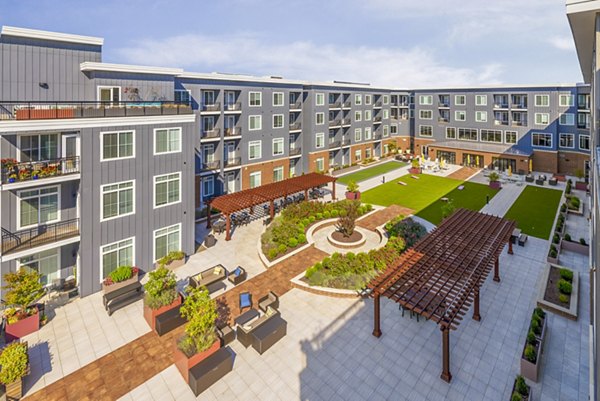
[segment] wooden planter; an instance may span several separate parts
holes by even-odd
[[[357,191],[358,192],[346,192],[345,195],[346,199],[351,200],[359,200],[361,195],[361,193]]]
[[[35,313],[27,318],[20,320],[15,323],[6,325],[5,334],[6,332],[6,342],[17,340],[27,335],[35,332],[39,330],[40,324],[40,319],[38,311],[36,307]]]
[[[178,307],[182,304],[182,298],[181,294],[178,294],[175,300],[170,304],[157,309],[152,309],[144,303],[143,312],[144,317],[149,326],[154,330],[156,325],[156,317],[168,311]]]
[[[137,282],[139,278],[139,273],[135,273],[131,278],[117,283],[109,284],[111,285],[106,285],[102,282],[102,289],[105,295],[111,292],[126,286],[133,283]]]
[[[493,189],[500,189],[501,187],[501,182],[499,181],[490,181],[489,183],[489,187]]]
[[[535,363],[531,362],[524,357],[524,351],[528,344],[525,342],[522,353],[521,357],[520,366],[520,372],[523,377],[530,380],[534,382],[538,381],[539,374],[539,370],[541,366],[541,360],[543,353],[543,348],[546,335],[547,319],[544,317],[542,325],[542,330],[540,335],[537,339],[536,351],[537,357]]]
[[[185,260],[186,258],[185,257],[179,260],[175,260],[168,264],[164,265],[167,269],[172,270],[173,270],[182,266],[185,264]],[[156,263],[154,268],[158,268],[160,264]]]
[[[196,354],[189,358],[182,352],[178,348],[176,343],[174,350],[175,364],[177,368],[183,377],[185,381],[189,384],[189,370],[199,363],[213,354],[219,350],[220,346],[220,339],[217,339],[213,345],[206,350],[202,352]]]
[[[42,119],[51,119],[74,118],[74,109],[21,109],[16,112],[16,120]]]
[[[20,400],[23,396],[23,378],[19,379],[14,382],[6,384],[5,388],[6,390],[6,399],[9,400]]]
[[[417,174],[421,174],[421,168],[415,168],[411,167],[410,169],[409,167],[409,173],[414,175]]]

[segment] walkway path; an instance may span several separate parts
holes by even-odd
[[[469,167],[463,167],[449,175],[448,174],[448,178],[456,179],[459,180],[464,181],[468,179],[478,172],[479,170],[480,169]]]
[[[362,219],[357,221],[356,225],[369,230],[373,230],[378,227],[384,224],[390,220],[400,215],[407,216],[411,215],[414,211],[411,209],[397,205],[392,205],[385,208],[386,209],[379,210],[368,216]]]
[[[46,401],[61,400],[115,400],[147,381],[173,364],[173,348],[175,340],[183,333],[183,325],[177,329],[161,337],[152,331],[55,382],[26,398],[28,400],[42,400]],[[240,291],[251,291],[255,305],[259,298],[271,290],[280,296],[292,289],[290,280],[308,267],[327,256],[327,254],[313,247],[311,247],[275,265],[266,271],[248,280],[217,298],[218,305],[230,322],[239,315],[238,302]]]
[[[490,214],[503,217],[526,187],[526,185],[519,186],[514,183],[508,183],[503,185],[502,189],[490,200],[489,204],[485,205],[481,210],[482,213]]]

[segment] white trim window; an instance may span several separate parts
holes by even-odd
[[[588,135],[579,135],[579,149],[582,150],[590,150],[590,136]]]
[[[552,148],[552,134],[548,133],[532,133],[531,139],[532,143],[532,146],[548,148]]]
[[[359,122],[362,121],[362,112],[360,111],[355,111],[355,117],[354,115],[355,122]]]
[[[562,107],[570,107],[574,106],[574,96],[571,94],[560,94],[559,97],[559,106]]]
[[[320,132],[322,133],[316,133],[315,138],[315,148],[323,148],[325,144],[324,133]]]
[[[501,130],[480,129],[480,139],[482,142],[501,143],[503,142],[503,134]]]
[[[475,113],[477,122],[487,122],[487,111],[476,111]]]
[[[384,137],[388,137],[389,135],[389,125],[384,125],[382,129],[382,136]]]
[[[284,139],[282,138],[273,138],[272,143],[272,152],[273,156],[279,156],[284,154]]]
[[[125,181],[117,183],[107,184],[101,186],[101,221],[103,221],[134,214],[135,212],[135,182],[133,181]]]
[[[367,121],[371,121],[372,119],[372,110],[365,110],[364,113],[364,120]]]
[[[516,144],[518,141],[518,132],[516,131],[508,131],[508,130],[504,132],[504,142],[507,144]]]
[[[262,128],[262,115],[250,115],[249,118],[249,122],[248,127],[249,125],[249,131],[261,130]]]
[[[456,128],[454,127],[446,127],[446,131],[445,136],[446,134],[446,139],[456,139]]]
[[[274,107],[277,107],[284,106],[284,93],[282,92],[273,92],[273,96],[272,103]]]
[[[174,103],[178,104],[189,105],[191,104],[191,92],[190,90],[182,89],[175,89],[174,92]]]
[[[316,93],[316,97],[315,102],[316,106],[324,106],[325,104],[325,94],[323,93]]]
[[[372,138],[372,129],[369,127],[365,127],[364,130],[364,139],[367,140],[371,140]]]
[[[432,105],[433,103],[433,95],[420,95],[419,98],[419,105]]]
[[[101,161],[134,158],[135,156],[135,133],[134,129],[129,131],[100,132],[101,144]]]
[[[318,125],[324,125],[325,121],[324,116],[325,118],[325,116],[324,112],[317,112],[315,115],[315,124]]]
[[[47,250],[20,258],[17,261],[17,270],[25,269],[27,271],[35,271],[41,274],[40,283],[44,285],[44,286],[52,284],[54,280],[60,277],[60,257],[59,248],[54,248],[56,249]]]
[[[458,138],[459,140],[472,141],[477,141],[478,139],[478,131],[477,129],[465,128],[459,128],[458,131]]]
[[[176,153],[181,152],[182,144],[182,130],[179,126],[178,128],[166,128],[154,129],[154,155],[163,154]]]
[[[387,95],[383,95],[383,105],[388,105],[389,103],[390,97]]]
[[[383,119],[389,119],[389,109],[383,109],[382,115],[383,113]]]
[[[324,170],[324,158],[322,157],[315,159],[315,167],[317,172],[323,172]]]
[[[362,129],[360,128],[356,128],[355,131],[355,142],[358,142],[362,140]]]
[[[455,105],[458,106],[465,106],[466,104],[466,95],[455,95]]]
[[[475,98],[475,105],[478,106],[487,106],[487,95],[476,95]]]
[[[154,207],[156,208],[179,203],[181,200],[181,172],[154,176]]]
[[[575,146],[574,134],[570,133],[560,133],[559,136],[559,147],[564,148],[574,148]]]
[[[58,134],[36,134],[32,135],[18,135],[18,148],[21,152],[18,152],[18,158],[20,162],[41,161],[57,159],[59,151]]]
[[[391,124],[390,127],[390,133],[393,134],[397,134],[398,132],[398,125],[396,124]]]
[[[261,140],[258,140],[254,141],[250,141],[248,144],[248,156],[249,160],[256,160],[261,158],[262,156],[262,142]]]
[[[420,125],[419,128],[419,136],[424,137],[432,137],[433,133],[432,134],[433,128],[431,125]]]
[[[455,120],[458,121],[466,121],[466,111],[455,111]]]
[[[261,176],[262,176],[260,171],[256,171],[249,174],[249,184],[250,188],[255,188],[261,186]]]
[[[575,123],[575,115],[572,113],[561,113],[559,117],[559,125],[568,126],[573,126]]]
[[[208,197],[213,195],[214,193],[214,176],[207,176],[202,179],[202,196],[204,197]]]
[[[249,106],[252,107],[258,107],[262,106],[262,92],[249,92]]]
[[[362,95],[360,94],[355,94],[354,100],[354,104],[357,105],[361,105],[362,103]]]
[[[181,223],[153,231],[154,241],[154,260],[155,262],[162,258],[171,252],[181,251]]]
[[[368,94],[365,94],[365,105],[371,105],[372,103],[372,95]]]
[[[550,99],[549,95],[535,95],[534,99],[534,103],[536,107],[549,107],[550,105]]]
[[[117,103],[121,101],[121,86],[97,86],[97,98],[99,102]]]
[[[549,113],[535,113],[535,124],[538,125],[548,125],[550,120]]]
[[[361,161],[362,157],[362,153],[361,149],[357,149],[356,151],[355,149],[355,162],[357,162]]]
[[[284,127],[284,115],[282,114],[274,114],[272,118],[272,125],[273,129],[279,129]]]
[[[18,200],[17,209],[18,221],[17,228],[22,229],[60,221],[60,188],[57,186],[48,187],[35,189],[18,191],[17,194]]]
[[[278,166],[273,169],[273,182],[278,182],[283,180],[284,178],[284,167],[282,166]]]
[[[100,279],[100,281],[120,266],[134,266],[135,262],[135,237],[126,239],[102,246],[100,248],[101,272],[103,275]]]

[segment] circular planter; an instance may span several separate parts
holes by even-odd
[[[327,239],[330,244],[338,248],[347,249],[351,249],[360,247],[364,245],[367,241],[367,237],[358,231],[354,232],[360,234],[360,239],[352,242],[345,242],[339,241],[333,238],[333,233],[337,232],[334,231],[327,236]]]

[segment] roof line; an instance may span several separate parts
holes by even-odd
[[[101,46],[103,45],[104,39],[99,37],[95,37],[78,35],[54,32],[9,26],[3,26],[0,35],[14,36],[19,37],[38,39],[54,41],[85,44]]]

